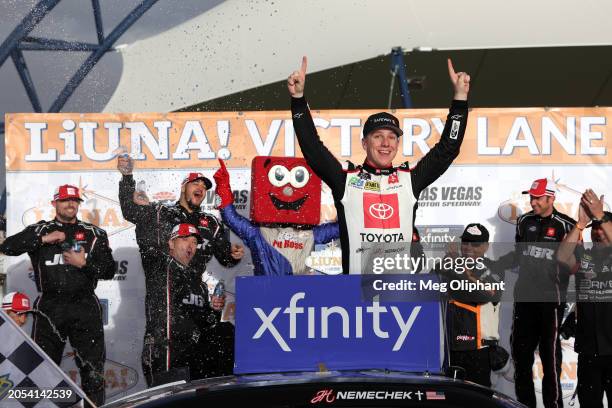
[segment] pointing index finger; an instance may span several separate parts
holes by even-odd
[[[307,70],[307,56],[303,56],[300,70],[302,74],[305,74]]]
[[[448,58],[447,61],[449,76],[452,78],[458,77],[454,69],[452,62],[450,58]]]

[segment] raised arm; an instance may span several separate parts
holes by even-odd
[[[123,218],[136,225],[145,223],[149,223],[155,218],[155,208],[149,203],[135,203],[135,181],[132,174],[133,166],[133,160],[128,156],[123,157],[119,156],[117,163],[117,168],[122,175],[119,185],[119,200]]]
[[[444,173],[459,154],[460,149],[464,136],[467,124],[468,112],[468,106],[467,101],[470,85],[470,76],[466,73],[462,72],[456,73],[450,59],[447,60],[448,66],[449,77],[454,89],[454,96],[440,141],[419,161],[411,173],[413,191],[414,197],[419,197],[421,191],[435,181]]]
[[[579,213],[578,222],[566,236],[560,244],[556,254],[557,261],[572,271],[576,265],[576,258],[575,253],[577,245],[581,242],[581,234],[590,220],[586,209],[583,204],[579,204]]]
[[[291,97],[291,109],[294,129],[296,133],[297,139],[305,159],[314,172],[330,187],[336,199],[341,199],[344,193],[344,185],[346,176],[342,169],[342,166],[332,153],[327,149],[320,139],[318,134],[304,95],[307,65],[307,57],[303,56],[302,62],[300,70],[294,72],[289,76],[287,84],[288,90]]]
[[[594,223],[599,223],[608,241],[612,243],[612,222],[606,218],[605,219],[606,214],[604,211],[604,196],[598,197],[592,189],[587,189],[581,199],[581,204],[585,206],[588,210]]]
[[[237,235],[242,239],[244,243],[248,246],[258,233],[258,228],[253,225],[249,220],[239,214],[233,205],[233,194],[231,190],[229,174],[223,161],[219,158],[220,167],[213,176],[216,184],[216,194],[218,197],[217,207],[219,208],[223,222]]]

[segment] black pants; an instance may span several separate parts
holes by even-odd
[[[473,382],[487,387],[491,387],[491,370],[489,352],[489,347],[485,347],[477,350],[465,351],[450,351],[450,364],[453,366],[457,366],[462,367],[465,371],[465,380]]]
[[[89,294],[77,296],[56,295],[52,296],[43,293],[35,302],[35,308],[39,312],[34,314],[34,320],[32,330],[32,338],[59,367],[66,342],[69,341],[75,353],[75,362],[80,371],[81,387],[88,397],[97,405],[103,405],[105,401],[105,387],[104,374],[105,348],[101,306],[95,294]]]
[[[189,381],[191,379],[190,370],[190,362],[188,358],[183,358],[190,354],[186,349],[188,346],[172,342],[170,348],[164,339],[156,339],[149,334],[145,334],[143,350],[141,358],[142,362],[142,369],[148,387],[152,387],[181,380]]]
[[[530,407],[536,408],[536,399],[533,381],[534,352],[538,347],[543,369],[542,392],[543,400],[545,408],[554,407],[563,408],[563,398],[560,385],[560,381],[562,354],[559,337],[559,328],[561,323],[564,306],[553,303],[527,303],[515,302],[514,307],[511,340],[511,349],[515,367],[515,390],[518,401]]]
[[[206,344],[206,350],[207,348],[205,363],[200,374],[203,378],[224,376],[233,374],[234,360],[234,352],[235,330],[234,325],[228,322],[222,322],[217,324],[212,330],[210,339]]]
[[[142,357],[142,367],[148,387],[155,386],[171,382],[183,380],[188,381],[197,379],[229,375],[233,374],[234,354],[234,341],[235,329],[231,323],[224,322],[218,324],[211,328],[202,336],[197,344],[190,344],[186,342],[180,342],[175,339],[171,341],[169,350],[166,340],[159,338],[155,339],[153,335],[145,335]]]
[[[579,403],[581,408],[594,408],[603,407],[603,395],[605,391],[609,406],[612,404],[612,356],[598,356],[586,355],[583,353],[579,353],[578,360],[578,382],[577,391]]]

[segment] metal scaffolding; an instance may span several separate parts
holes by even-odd
[[[37,91],[23,55],[23,51],[45,51],[84,52],[89,54],[85,60],[69,80],[51,105],[47,112],[59,112],[76,89],[107,51],[113,51],[113,45],[139,18],[159,0],[142,0],[109,34],[105,36],[99,0],[91,0],[98,44],[75,41],[68,41],[35,37],[29,35],[32,31],[62,0],[40,0],[23,19],[0,46],[0,68],[11,57],[31,103],[34,112],[43,112]],[[4,133],[4,123],[0,121],[0,133]]]

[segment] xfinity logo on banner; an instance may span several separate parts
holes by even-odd
[[[355,307],[354,310],[348,310],[342,306],[322,307],[298,307],[297,302],[306,297],[306,293],[298,292],[292,296],[288,306],[284,308],[282,313],[288,316],[284,321],[288,320],[289,328],[289,339],[296,339],[298,335],[297,330],[297,319],[307,319],[307,333],[300,333],[301,336],[305,336],[309,339],[320,338],[325,339],[329,337],[330,317],[335,314],[340,317],[342,338],[363,338],[364,328],[363,320],[364,308],[360,306]],[[261,320],[261,324],[252,339],[260,339],[264,333],[269,332],[274,338],[282,350],[290,353],[292,350],[275,325],[274,321],[278,316],[282,309],[281,307],[275,307],[268,313],[257,307],[253,309]],[[392,305],[390,309],[400,330],[400,334],[396,338],[392,347],[392,351],[400,350],[411,328],[421,309],[420,305],[414,307],[405,319],[398,307]],[[365,307],[365,313],[372,314],[372,324],[371,331],[377,338],[386,339],[390,337],[389,333],[381,328],[380,315],[388,312],[388,308],[373,301],[372,306]]]
[[[385,368],[391,370],[441,372],[443,349],[441,345],[442,333],[438,301],[422,300],[409,293],[399,293],[391,299],[382,299],[381,293],[373,293],[371,282],[364,277],[376,275],[340,275],[336,276],[245,276],[236,278],[236,295],[240,300],[236,308],[235,363],[234,374],[292,371],[314,371],[323,362],[329,370],[348,370]]]

